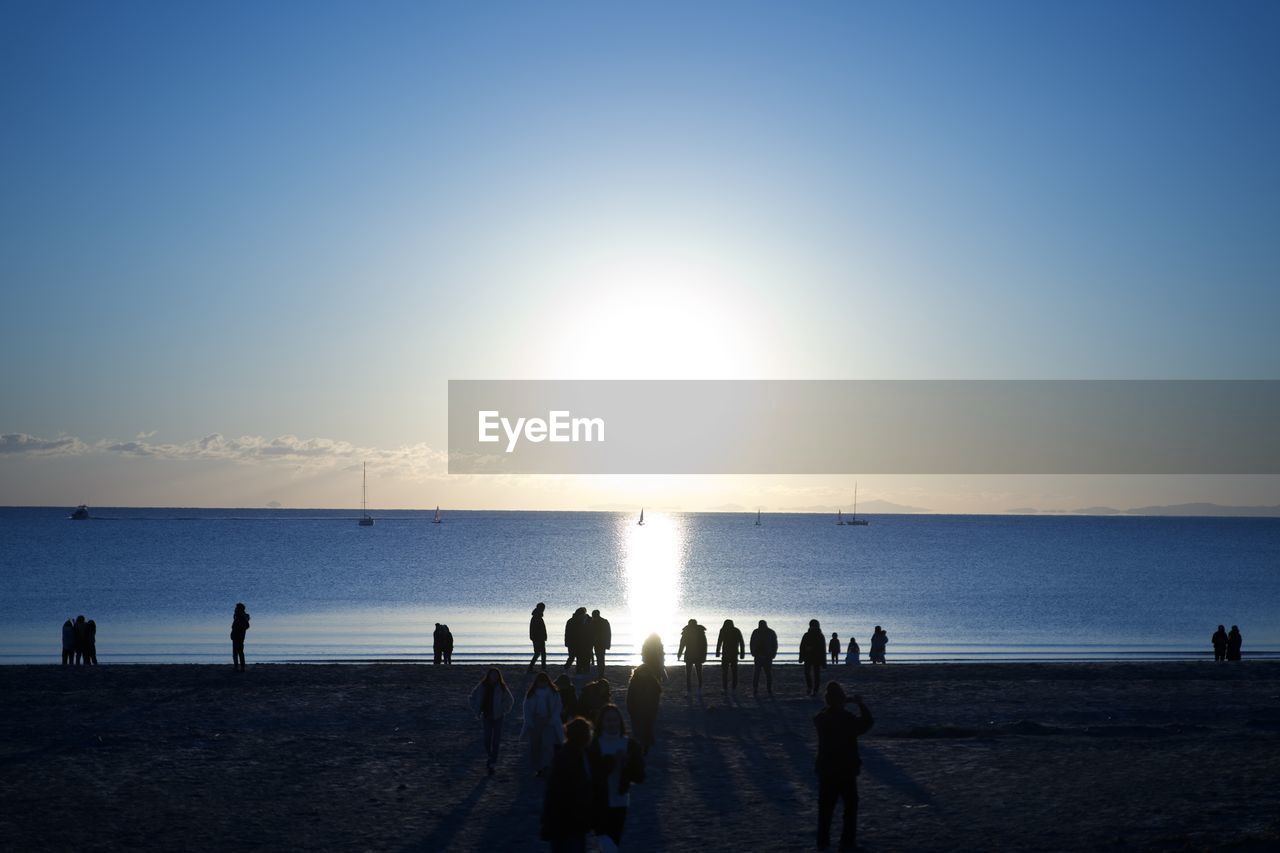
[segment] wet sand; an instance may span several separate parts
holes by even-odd
[[[145,665],[66,670],[56,666],[0,666],[0,847],[13,850],[78,849],[543,850],[537,839],[542,784],[530,775],[517,719],[509,719],[498,774],[487,779],[476,724],[464,704],[479,666],[380,665],[251,665],[243,675],[221,666]],[[867,850],[1276,849],[1280,846],[1280,661],[1240,663],[956,664],[829,668],[825,673],[863,694],[878,722],[863,740],[861,843]],[[818,701],[804,698],[799,667],[776,667],[775,701],[751,699],[749,665],[736,703],[719,696],[719,670],[709,665],[703,701],[685,699],[682,669],[672,668],[646,784],[634,790],[624,847],[634,850],[812,850],[816,815],[812,724]],[[522,669],[505,667],[514,690],[528,683]],[[608,673],[620,685],[629,670],[618,666]]]

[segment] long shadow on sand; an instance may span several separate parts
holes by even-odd
[[[482,797],[490,781],[489,777],[481,777],[470,791],[448,814],[442,816],[435,829],[425,837],[402,848],[403,853],[418,852],[424,853],[448,849],[460,831],[468,825],[471,814]]]

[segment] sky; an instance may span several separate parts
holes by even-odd
[[[0,358],[0,504],[347,505],[358,495],[358,462],[369,460],[375,504],[571,509],[653,502],[692,510],[733,503],[781,508],[847,503],[848,478],[451,479],[444,470],[446,382],[452,378],[1280,378],[1280,240],[1280,7],[1268,2],[780,4],[62,3],[16,1],[0,5]],[[862,484],[872,498],[951,512],[1197,501],[1280,504],[1277,478],[882,478]]]

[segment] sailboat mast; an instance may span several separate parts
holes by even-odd
[[[362,514],[367,516],[367,463],[362,463]]]

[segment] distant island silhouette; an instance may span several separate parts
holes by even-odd
[[[1206,502],[1195,502],[1179,504],[1147,506],[1124,509],[1105,506],[1095,506],[1073,509],[1041,509],[1026,507],[1006,509],[1006,514],[1021,515],[1099,515],[1221,517],[1280,517],[1280,505],[1263,506],[1232,506]]]

